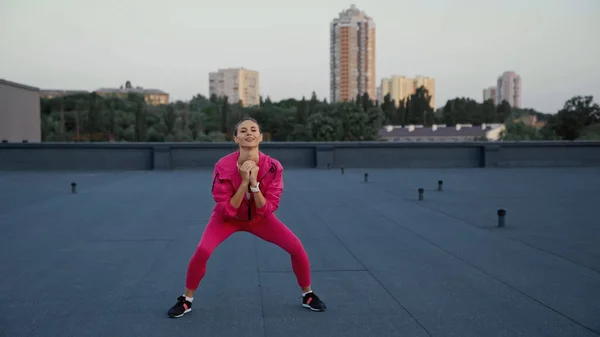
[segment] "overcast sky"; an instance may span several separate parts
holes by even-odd
[[[161,89],[171,94],[171,100],[187,100],[197,93],[208,95],[208,73],[219,68],[242,67],[259,71],[261,95],[276,99],[309,97],[314,90],[320,98],[329,97],[329,23],[353,3],[375,20],[377,27],[377,82],[392,74],[409,76],[424,75],[436,78],[437,108],[453,97],[470,97],[481,102],[483,89],[496,83],[497,78],[504,70],[515,70],[523,79],[523,106],[554,113],[573,95],[593,95],[600,104],[600,0],[430,0],[418,1],[396,0],[309,0],[299,1],[265,0],[242,1],[172,0],[167,1],[147,0],[0,0],[0,78],[46,89],[77,89],[92,90],[102,87],[118,87],[128,79],[136,86]]]

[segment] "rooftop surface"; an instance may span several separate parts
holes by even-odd
[[[441,169],[369,170],[368,184],[363,181],[364,170],[292,170],[285,170],[285,190],[277,216],[289,226],[303,242],[311,260],[314,291],[328,304],[329,311],[320,314],[303,309],[289,258],[283,250],[243,232],[235,234],[216,249],[208,264],[208,271],[195,297],[193,311],[179,319],[168,319],[165,313],[183,291],[187,264],[199,240],[213,206],[210,171],[87,173],[57,172],[0,172],[0,336],[283,336],[565,336],[600,336],[600,221],[597,214],[600,203],[600,171],[596,169],[487,169]],[[498,208],[506,208],[506,228],[496,228]],[[424,200],[418,201],[417,188],[425,188]],[[71,181],[77,181],[77,194],[71,194]],[[435,191],[441,178],[445,190]]]

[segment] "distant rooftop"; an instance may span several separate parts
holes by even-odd
[[[333,20],[332,23],[348,23],[365,20],[372,21],[372,18],[363,11],[357,8],[353,3],[350,7],[340,12],[338,17]]]
[[[34,91],[39,91],[39,88],[26,85],[10,81],[3,79],[0,78],[0,84],[2,84],[18,88]]]
[[[133,88],[101,88],[96,90],[97,93],[130,93],[151,94],[165,94],[167,93],[163,91],[158,89],[147,89],[140,87],[137,87]]]
[[[40,92],[42,96],[48,96],[57,97],[70,95],[79,94],[87,94],[90,92],[86,90],[62,90],[48,89],[44,89],[40,91]]]
[[[474,126],[471,124],[457,124],[453,126],[448,126],[444,124],[437,124],[427,127],[420,125],[409,125],[405,126],[397,125],[389,125],[385,126],[380,129],[379,136],[387,138],[394,137],[402,138],[403,137],[478,137],[485,136],[487,132],[503,126],[497,122],[492,124],[483,124],[478,126]]]

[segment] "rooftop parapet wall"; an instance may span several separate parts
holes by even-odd
[[[492,142],[435,143],[349,142],[275,142],[262,144],[261,151],[279,159],[286,168],[415,168],[540,167],[600,167],[600,141],[580,142],[557,141],[553,142]],[[212,168],[219,157],[236,150],[234,143],[24,143],[0,143],[0,170],[72,170],[76,171],[131,170],[150,170]]]

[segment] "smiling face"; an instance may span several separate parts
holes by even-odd
[[[250,148],[254,147],[258,147],[259,143],[262,141],[263,137],[259,127],[257,123],[251,120],[245,120],[240,123],[237,128],[234,137],[234,141],[241,147]]]

